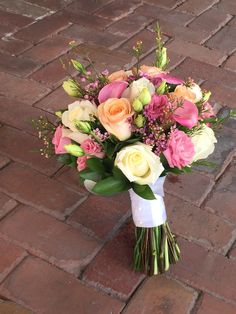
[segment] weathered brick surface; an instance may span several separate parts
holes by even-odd
[[[179,314],[188,313],[192,307],[197,297],[197,292],[192,289],[188,288],[177,282],[171,279],[167,278],[163,276],[153,276],[152,278],[148,279],[135,295],[123,313],[130,314],[143,313],[147,314],[156,313],[174,313]]]
[[[213,5],[218,1],[216,0],[198,0],[197,2],[194,0],[187,0],[189,1],[184,1],[184,3],[178,7],[178,10],[185,12],[191,13],[197,15],[198,15],[210,8]]]
[[[7,165],[10,161],[11,160],[7,157],[2,155],[0,155],[0,169],[1,169]]]
[[[230,314],[234,314],[236,310],[236,306],[232,304],[227,303],[215,297],[211,296],[208,294],[204,294],[200,307],[197,313],[200,314],[206,314],[204,313],[211,314],[216,314],[221,313]]]
[[[11,302],[5,301],[1,301],[0,299],[0,312],[4,314],[33,314],[31,310],[29,310],[18,304]]]
[[[99,246],[99,242],[91,237],[78,230],[55,219],[46,214],[40,213],[29,207],[18,207],[16,211],[6,217],[0,224],[0,234],[12,240],[34,254],[51,262],[71,273],[78,274],[81,267],[88,263],[96,250]]]
[[[6,195],[2,193],[0,193],[0,219],[7,214],[13,209],[17,206],[17,202],[14,200],[10,198]]]
[[[29,257],[7,278],[0,288],[0,294],[6,296],[13,300],[24,303],[29,308],[35,312],[55,314],[76,313],[95,313],[102,314],[111,312],[117,314],[120,312],[124,305],[123,303],[96,290],[90,287],[88,287],[72,276],[36,258]]]
[[[236,29],[233,27],[225,26],[223,29],[218,32],[212,37],[207,42],[207,46],[212,49],[218,49],[222,51],[227,53],[231,53],[235,51],[236,47],[236,43],[235,45],[236,39]]]
[[[0,49],[3,53],[7,53],[11,55],[17,55],[19,54],[28,48],[32,47],[31,43],[20,40],[13,38],[8,37],[10,38],[1,39],[0,42]]]
[[[225,64],[224,67],[225,68],[228,70],[236,72],[236,54],[233,55],[229,57],[229,60],[228,58]]]

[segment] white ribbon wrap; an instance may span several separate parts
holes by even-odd
[[[163,199],[164,195],[164,189],[163,185],[166,177],[161,177],[153,184],[149,185],[153,192],[156,198],[155,200],[147,200],[142,198],[136,194],[133,190],[129,190],[131,201],[132,214],[134,223],[136,227],[142,227],[149,228],[156,227],[160,225],[164,224],[167,218],[164,201]]]

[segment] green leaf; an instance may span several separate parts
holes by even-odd
[[[124,191],[126,191],[130,188],[130,184],[126,181],[118,179],[112,176],[110,176],[100,181],[96,184],[92,190],[95,193],[105,196],[110,196],[117,193]]]
[[[76,169],[77,163],[77,157],[73,156],[69,154],[61,154],[63,155],[59,155],[57,158],[59,162],[63,163],[63,164],[71,167],[75,167]]]
[[[216,167],[216,163],[206,160],[202,159],[200,160],[198,160],[192,163],[191,166],[204,166],[212,168]]]
[[[85,169],[79,172],[79,176],[83,179],[86,179],[96,181],[96,182],[101,179],[101,175],[100,175],[96,172],[92,171],[88,169]]]
[[[98,158],[91,158],[87,160],[87,165],[89,169],[93,171],[98,173],[103,174],[105,173],[105,169],[102,163],[102,160]]]
[[[118,167],[114,166],[112,170],[113,176],[118,179],[126,181],[128,181],[126,177],[123,173]]]
[[[152,190],[149,186],[150,185],[140,185],[136,183],[133,183],[132,186],[133,189],[136,194],[137,194],[141,197],[148,200],[152,200],[156,199],[154,194]]]

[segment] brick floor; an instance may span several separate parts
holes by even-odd
[[[44,114],[53,119],[52,113],[73,101],[59,86],[67,75],[61,66],[60,59],[66,62],[73,56],[67,43],[74,38],[78,45],[78,59],[82,60],[88,55],[93,59],[98,70],[128,68],[134,63],[130,50],[137,39],[142,39],[144,46],[143,63],[151,64],[154,57],[154,28],[157,21],[161,24],[171,59],[170,68],[173,74],[186,78],[191,77],[202,84],[202,88],[212,90],[212,103],[219,109],[236,108],[236,9],[235,0],[89,0],[0,0],[0,252],[0,314],[26,314],[30,313],[59,314],[161,313],[166,314],[232,314],[236,312],[236,288],[235,283],[236,261],[236,242],[235,185],[236,163],[235,159],[236,127],[235,119],[230,119],[222,129],[217,132],[218,144],[214,153],[210,158],[217,166],[212,169],[196,168],[191,175],[169,176],[165,184],[166,202],[170,223],[179,240],[182,253],[182,260],[164,276],[148,278],[132,270],[133,225],[130,219],[130,204],[127,194],[107,199],[91,195],[78,184],[76,173],[63,167],[54,160],[47,160],[30,151],[39,147],[35,132],[27,121],[31,118]],[[71,69],[71,76],[76,73]]]

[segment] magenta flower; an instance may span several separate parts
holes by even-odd
[[[185,100],[184,100],[182,105],[176,109],[175,110],[173,114],[173,116],[174,120],[178,122],[178,123],[191,129],[193,127],[197,125],[198,121],[198,109],[196,105],[189,101]]]
[[[150,104],[146,105],[144,111],[145,115],[150,121],[154,121],[155,120],[163,115],[163,110],[168,107],[169,107],[169,103],[168,99],[166,95],[153,95]]]
[[[194,146],[190,137],[185,134],[184,132],[177,129],[174,129],[170,134],[170,136],[167,143],[167,148],[163,153],[167,160],[170,167],[172,168],[176,167],[180,169],[181,169],[185,166],[189,165],[192,161],[195,153]]]
[[[71,143],[71,139],[66,137],[63,137],[63,126],[58,126],[56,129],[56,130],[53,137],[52,142],[54,145],[55,150],[55,154],[64,154],[68,152],[64,149],[65,144],[66,145],[72,144]]]
[[[128,82],[124,81],[114,81],[104,86],[100,91],[98,97],[99,102],[102,103],[106,101],[107,99],[112,98],[120,98],[127,87],[128,86]]]

